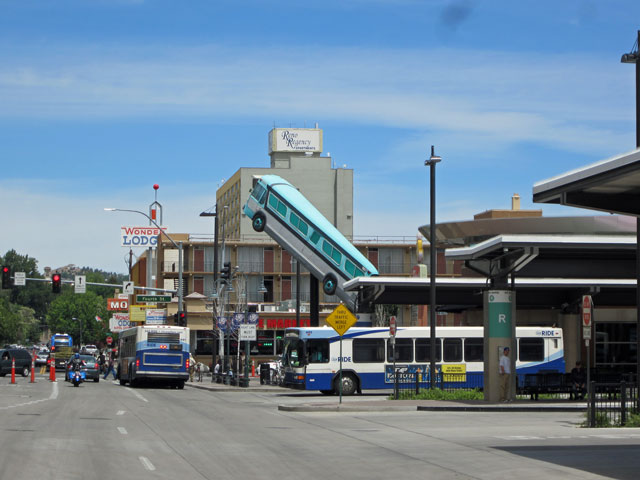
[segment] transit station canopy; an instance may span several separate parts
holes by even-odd
[[[564,235],[500,235],[470,247],[448,249],[445,253],[447,258],[465,261],[465,266],[479,273],[479,277],[436,277],[436,300],[439,311],[460,311],[472,308],[481,308],[483,304],[482,292],[490,287],[489,276],[499,273],[504,256],[510,256],[513,284],[517,292],[516,300],[518,308],[562,309],[567,312],[576,312],[582,295],[591,294],[597,306],[635,306],[635,238],[628,235],[602,237],[595,235],[576,236]],[[345,283],[345,291],[360,291],[364,297],[381,304],[410,304],[425,305],[429,303],[430,279],[415,277],[378,277],[358,277]]]
[[[533,188],[533,202],[538,203],[558,204],[640,217],[640,148],[627,153],[622,154],[535,184]]]

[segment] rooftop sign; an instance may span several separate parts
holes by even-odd
[[[322,129],[287,128],[274,128],[269,133],[269,154],[276,152],[322,152]]]

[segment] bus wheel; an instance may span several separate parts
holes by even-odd
[[[343,374],[342,379],[342,395],[347,396],[353,395],[357,389],[357,381],[355,377],[351,374]],[[339,377],[336,377],[336,385],[335,392],[339,395]]]
[[[266,224],[266,218],[263,212],[256,212],[253,218],[252,222],[252,226],[255,231],[260,232],[264,231]]]
[[[334,295],[337,288],[337,281],[336,276],[332,273],[328,273],[323,280],[323,290],[326,295]]]
[[[184,389],[185,383],[184,381],[179,381],[176,386],[179,389]]]

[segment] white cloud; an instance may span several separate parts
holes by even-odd
[[[105,48],[76,49],[45,59],[30,55],[4,59],[0,71],[0,101],[3,105],[1,117],[48,116],[75,118],[153,116],[160,114],[175,116],[203,116],[211,118],[239,117],[268,118],[304,116],[310,111],[317,118],[431,131],[446,135],[450,132],[473,139],[473,147],[529,141],[582,152],[608,149],[621,140],[620,126],[632,123],[631,109],[619,94],[620,89],[632,90],[632,77],[620,69],[611,69],[609,59],[528,54],[524,60],[520,55],[488,51],[359,49],[337,48],[276,48],[250,49],[209,46],[189,49],[164,50],[121,48],[116,56]]]

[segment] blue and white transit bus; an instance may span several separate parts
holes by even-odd
[[[309,328],[289,328],[285,332],[282,360],[284,371],[284,385],[291,388],[320,391],[326,394],[337,392],[339,387],[340,353],[340,338],[333,328],[325,327]],[[389,327],[355,328],[350,329],[343,335],[342,356],[342,393],[348,395],[365,390],[390,389],[394,387],[393,351],[389,336]],[[483,327],[437,327],[436,358],[439,383],[447,388],[482,388],[484,371],[484,348]],[[541,371],[565,373],[565,367],[562,329],[547,327],[516,327],[517,345],[516,369],[519,387],[523,385],[524,375]],[[415,372],[420,372],[425,386],[429,386],[430,346],[430,327],[398,327],[396,335],[396,368],[411,374],[404,381],[413,381]]]
[[[379,273],[370,261],[355,248],[291,183],[276,175],[264,175],[258,179],[244,208],[244,213],[251,219],[254,230],[260,232],[265,231],[297,259],[317,278],[321,280],[324,293],[328,295],[338,295],[348,306],[353,306],[353,294],[345,291],[342,286],[345,282],[359,276],[371,276]]]
[[[182,389],[185,382],[189,377],[189,328],[176,326],[160,325],[142,325],[125,330],[119,334],[119,354],[118,377],[121,385],[129,384],[135,386],[146,380],[167,384]]]
[[[56,333],[51,336],[49,347],[50,346],[50,353],[55,356],[55,369],[59,370],[60,369],[65,370],[67,362],[73,353],[73,341],[71,335],[64,333]]]

